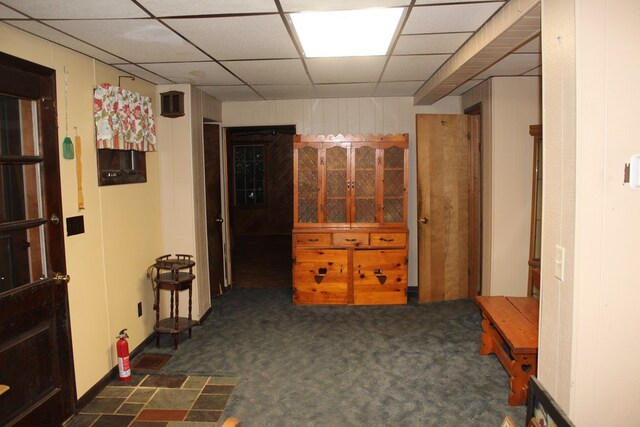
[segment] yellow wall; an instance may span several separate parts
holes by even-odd
[[[65,238],[67,271],[71,278],[69,286],[70,313],[77,391],[79,397],[100,380],[117,362],[115,351],[116,333],[123,328],[129,328],[130,348],[134,348],[152,332],[154,316],[151,287],[145,276],[147,267],[161,251],[157,153],[147,153],[147,183],[102,187],[98,187],[92,100],[94,86],[104,82],[118,85],[118,76],[124,73],[90,58],[0,23],[0,50],[56,70],[59,142],[65,137],[65,117],[68,116],[68,132],[73,139],[76,127],[82,143],[83,182],[85,210],[78,210],[77,201],[75,160],[64,160],[60,154],[62,196],[64,217],[84,215],[85,233]],[[139,80],[122,79],[122,86],[155,99],[155,85]],[[137,318],[137,304],[140,300],[143,304],[143,317]],[[68,76],[65,86],[65,70]]]
[[[163,253],[180,253],[193,255],[196,263],[195,271],[196,277],[193,283],[193,304],[192,315],[194,320],[198,320],[205,315],[211,306],[209,279],[208,250],[207,245],[204,165],[203,146],[203,120],[221,120],[221,102],[186,83],[176,85],[162,85],[157,87],[158,100],[161,93],[169,91],[179,91],[184,93],[185,115],[177,118],[159,117],[157,121],[158,135],[158,159],[160,163],[160,214]],[[186,298],[180,298],[180,313],[186,313],[188,309],[188,302]],[[168,313],[168,302],[166,298],[161,301],[162,310]],[[222,268],[222,266],[212,266],[212,268]]]
[[[640,192],[623,183],[624,166],[633,154],[640,154],[637,127],[637,101],[640,97],[640,89],[635,80],[635,73],[640,67],[640,2],[633,0],[610,2],[595,0],[543,0],[542,18],[543,84],[543,149],[544,153],[541,302],[539,357],[539,379],[578,426],[623,426],[638,425],[640,418],[640,399],[635,391],[640,383],[640,367],[637,356],[640,344],[638,260]],[[565,278],[562,282],[554,276],[555,245],[565,247]]]

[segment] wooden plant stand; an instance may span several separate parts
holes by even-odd
[[[508,399],[509,406],[523,405],[527,401],[529,377],[537,373],[539,303],[537,299],[528,297],[478,296],[476,302],[480,308],[482,315],[482,329],[480,355],[495,354],[509,375],[510,392]]]

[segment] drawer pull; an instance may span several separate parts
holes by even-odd
[[[307,239],[308,242],[317,242],[320,240],[317,238],[313,238],[315,239]]]
[[[323,280],[326,275],[327,271],[327,268],[322,267],[318,269],[318,274],[314,276],[314,279],[317,284],[320,284]]]
[[[345,241],[350,242],[355,242],[358,240],[354,238],[350,239],[345,239]]]
[[[381,236],[379,240],[385,242],[392,242],[395,240],[392,238],[389,239],[382,237]]]
[[[387,276],[382,274],[382,269],[378,268],[374,269],[374,275],[376,276],[378,280],[381,285],[384,285],[387,279]]]

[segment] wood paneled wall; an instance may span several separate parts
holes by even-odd
[[[256,133],[251,135],[251,129],[243,133],[242,128],[228,129],[227,134],[229,201],[231,227],[233,235],[250,235],[291,234],[293,223],[293,155],[292,136],[295,132],[295,126],[289,126],[288,129],[281,129],[273,134]],[[252,207],[246,206],[236,207],[234,201],[233,149],[235,146],[263,144],[265,149],[265,204]]]

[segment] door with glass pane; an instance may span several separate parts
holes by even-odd
[[[377,213],[379,209],[376,199],[376,175],[377,149],[373,146],[354,143],[351,148],[352,170],[352,175],[349,184],[352,195],[352,210],[350,218],[353,226],[375,226],[377,221]]]
[[[406,224],[407,218],[407,180],[408,174],[404,173],[408,163],[408,151],[406,147],[396,146],[389,146],[380,149],[381,157],[379,162],[380,166],[381,188],[381,213],[380,224],[394,225]]]
[[[321,202],[320,203],[321,170],[319,166],[320,162],[320,156],[322,144],[320,143],[315,144],[311,143],[294,147],[294,223],[298,226],[304,226],[317,224],[320,222]]]
[[[60,425],[75,412],[75,390],[67,292],[61,206],[55,102],[55,71],[5,54],[0,53],[0,175],[0,425],[14,424],[27,425]]]
[[[323,143],[324,158],[321,157],[321,166],[324,160],[325,185],[326,191],[324,192],[325,198],[323,212],[324,210],[324,222],[329,224],[338,225],[343,225],[349,222],[349,215],[351,202],[350,198],[349,163],[349,144],[341,144]]]

